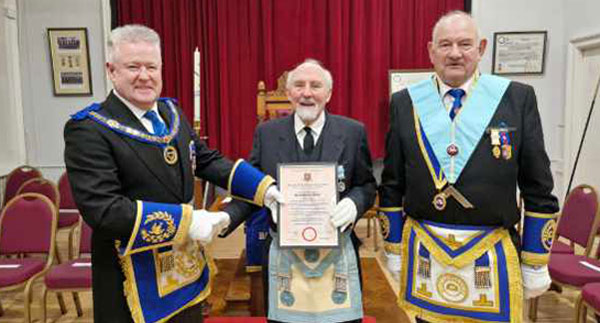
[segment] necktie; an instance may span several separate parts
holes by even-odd
[[[456,115],[459,111],[462,105],[461,100],[464,95],[465,95],[465,91],[464,90],[459,88],[455,88],[448,91],[448,95],[449,93],[454,99],[449,115],[452,121],[454,119]]]
[[[306,133],[304,138],[303,147],[305,154],[309,155],[312,153],[314,146],[314,139],[310,127],[304,127],[304,129]]]
[[[145,118],[151,121],[154,131],[154,135],[158,136],[162,136],[166,135],[167,131],[165,124],[159,119],[155,111],[151,110],[144,114],[144,118]]]

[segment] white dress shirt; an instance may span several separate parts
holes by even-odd
[[[319,117],[310,125],[311,133],[313,136],[315,147],[320,135],[323,129],[325,122],[325,111],[322,111]],[[302,120],[301,120],[297,114],[294,114],[294,123],[295,133],[299,144],[302,149],[304,149],[303,145],[304,143],[304,138],[307,133],[303,130],[306,126]]]
[[[115,90],[113,90],[114,94],[119,98],[140,121],[145,128],[150,134],[154,133],[152,122],[148,118],[144,118],[145,113],[150,110],[155,111],[159,119],[166,125],[165,121],[162,118],[158,110],[158,106],[155,101],[151,109],[147,110],[141,109],[137,107],[132,103],[124,98]]]
[[[444,83],[436,74],[436,79],[438,86],[439,92],[442,97],[443,102],[446,109],[448,113],[449,113],[455,99],[447,92],[454,88]],[[479,72],[476,72],[464,83],[458,88],[465,90],[465,95],[462,96],[461,100],[461,104],[463,104],[467,97],[470,91],[472,85],[474,81],[475,75]]]

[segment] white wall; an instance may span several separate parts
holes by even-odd
[[[596,0],[570,0],[568,1],[564,1],[564,9],[566,32],[565,31],[566,38],[566,42],[574,38],[600,33],[600,1]]]
[[[103,65],[104,57],[101,0],[53,0],[51,1],[18,1],[18,8],[23,100],[23,110],[28,164],[40,168],[46,178],[57,180],[64,169],[63,152],[64,148],[63,135],[63,127],[71,114],[93,102],[102,101],[106,95]],[[53,95],[51,67],[46,28],[78,27],[87,27],[93,91],[93,96],[59,97]]]
[[[103,41],[106,27],[107,0],[76,0],[18,1],[15,9],[15,0],[0,0],[0,28],[0,46],[0,97],[8,98],[9,104],[0,107],[3,118],[0,119],[0,146],[4,150],[0,155],[0,175],[5,174],[6,169],[24,163],[39,167],[48,178],[56,179],[63,169],[64,164],[62,155],[64,147],[62,136],[63,126],[70,114],[91,103],[103,100],[107,87],[103,69],[104,56]],[[562,198],[564,188],[562,184],[568,174],[563,174],[563,140],[565,95],[566,51],[569,39],[600,32],[600,0],[473,0],[473,15],[477,20],[484,36],[491,41],[481,66],[481,71],[488,74],[491,70],[493,32],[505,31],[547,30],[548,34],[545,68],[544,74],[539,76],[510,76],[511,79],[527,83],[535,87],[544,128],[546,145],[551,161],[556,184],[555,193]],[[85,97],[55,97],[52,93],[52,82],[46,33],[48,27],[88,27],[88,32],[93,91],[94,95]],[[10,74],[11,59],[21,56],[22,112],[20,108],[18,73]],[[6,18],[6,14],[14,16],[18,9],[19,49],[9,45],[6,35],[14,32],[15,18]]]
[[[567,175],[571,173],[587,117],[594,90],[597,84],[600,71],[600,20],[598,15],[600,11],[600,1],[586,0],[572,0],[565,4],[564,9],[566,29],[565,34],[565,42],[568,46],[567,53],[566,105],[565,118],[567,123],[565,141],[565,159],[568,160]],[[596,96],[596,104],[590,119],[589,125],[573,181],[572,187],[584,183],[600,189],[600,173],[597,166],[600,161],[600,143],[598,139],[600,135],[600,115],[599,108],[600,100]]]
[[[0,176],[6,174],[19,165],[26,163],[25,141],[24,136],[20,81],[18,36],[17,15],[17,9],[15,0],[0,0],[0,97],[2,101],[0,108],[0,147],[2,147],[2,153],[0,153]]]
[[[566,53],[566,40],[565,35],[566,23],[565,8],[567,3],[578,2],[599,2],[595,0],[583,0],[575,1],[553,0],[473,0],[472,13],[479,25],[482,33],[488,40],[488,48],[480,67],[482,72],[491,74],[494,32],[521,31],[547,31],[547,42],[544,73],[540,75],[516,76],[509,76],[510,79],[532,85],[535,89],[544,131],[545,143],[548,154],[552,162],[552,170],[555,178],[555,188],[554,192],[559,198],[563,198],[563,177],[565,176],[563,166],[563,150],[565,91]]]

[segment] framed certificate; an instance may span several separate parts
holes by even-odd
[[[87,28],[49,28],[47,31],[50,50],[52,70],[54,95],[60,96],[92,95],[92,89],[87,38]]]
[[[339,245],[339,230],[333,226],[330,219],[338,199],[336,163],[290,163],[278,165],[278,184],[285,201],[284,205],[280,205],[278,217],[278,238],[280,247],[312,247],[335,247]]]
[[[429,69],[419,69],[405,70],[393,69],[388,72],[389,77],[390,93],[389,91],[390,96],[394,93],[399,91],[409,86],[410,85],[431,77],[434,73],[434,71]]]
[[[547,31],[533,31],[531,32],[500,32],[494,33],[494,41],[492,71],[493,74],[502,75],[536,74],[543,74],[544,70],[544,62],[546,46]]]

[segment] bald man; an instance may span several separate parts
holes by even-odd
[[[389,269],[400,273],[399,305],[420,321],[445,322],[521,322],[523,299],[539,295],[547,289],[550,283],[547,267],[548,255],[552,240],[558,203],[552,194],[553,184],[549,160],[545,150],[542,129],[534,91],[530,86],[495,76],[480,74],[477,68],[488,42],[480,37],[476,23],[468,13],[454,11],[444,15],[436,24],[427,49],[436,73],[433,77],[394,94],[391,99],[390,124],[386,139],[386,153],[380,191],[381,205],[385,214],[381,219],[389,230],[386,235],[386,251]],[[518,188],[525,203],[523,238],[516,233],[515,226],[521,219],[516,200]]]

